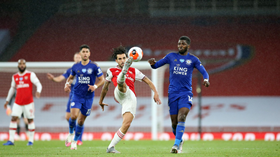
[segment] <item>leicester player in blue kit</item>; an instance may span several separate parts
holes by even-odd
[[[206,88],[210,85],[209,80],[209,76],[207,72],[202,64],[198,58],[192,54],[188,52],[191,43],[190,38],[186,36],[181,36],[178,42],[178,48],[179,52],[172,52],[168,54],[162,59],[156,62],[154,58],[149,59],[148,61],[153,69],[158,68],[166,64],[169,64],[169,82],[168,99],[169,111],[171,119],[173,132],[175,136],[175,142],[171,150],[171,153],[181,153],[182,151],[183,141],[182,137],[185,129],[185,121],[188,113],[192,105],[192,96],[193,98],[192,89],[192,73],[195,67],[203,76],[204,80],[203,84]]]
[[[89,59],[90,55],[90,49],[88,45],[82,45],[80,48],[80,53],[82,60],[81,62],[77,63],[72,66],[71,74],[68,78],[66,82],[64,90],[68,93],[71,89],[71,84],[75,76],[76,82],[73,88],[74,92],[72,96],[71,107],[71,116],[69,120],[69,134],[66,140],[66,145],[71,142],[71,149],[76,151],[77,147],[77,141],[80,136],[86,117],[90,115],[93,101],[94,97],[94,91],[99,87],[103,85],[105,81],[103,74],[99,66],[95,63]],[[96,84],[95,82],[97,77],[98,81]],[[74,134],[74,127],[75,129],[75,137]],[[77,125],[76,122],[77,118],[78,120]],[[74,140],[73,138],[74,135]]]
[[[71,68],[67,69],[65,73],[55,77],[52,74],[48,73],[47,72],[47,77],[48,79],[53,81],[56,82],[61,82],[68,78],[70,76],[71,72]],[[73,88],[76,81],[74,80],[76,79],[74,79],[71,85],[71,92],[69,93],[69,97],[66,108],[66,112],[65,117],[68,123],[70,116],[70,105],[73,92]],[[77,52],[74,54],[74,58],[73,58],[75,63],[79,63],[81,61],[81,57],[79,52]],[[77,145],[82,145],[82,139],[83,131],[82,129],[81,135],[78,140],[77,143]],[[71,145],[71,143],[68,143],[67,147]]]

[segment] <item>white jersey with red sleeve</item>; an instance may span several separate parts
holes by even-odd
[[[21,105],[25,105],[29,104],[33,102],[33,98],[32,93],[33,85],[34,83],[37,87],[37,92],[41,93],[42,87],[42,86],[39,80],[35,74],[34,72],[26,71],[23,74],[17,73],[12,76],[11,88],[9,92],[6,100],[9,101],[11,98],[14,92],[10,92],[14,89],[18,90],[17,91],[15,101],[16,104]]]
[[[125,82],[126,84],[134,93],[136,95],[134,87],[134,83],[137,79],[137,81],[143,81],[141,80],[145,78],[145,75],[137,69],[132,67],[129,67],[128,72],[127,70],[126,78]],[[117,67],[112,67],[114,68],[110,68],[107,70],[106,81],[107,81],[111,82],[111,80],[116,88],[117,85],[117,77],[122,70],[121,68]]]

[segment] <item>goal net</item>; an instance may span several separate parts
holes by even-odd
[[[36,132],[68,132],[68,125],[65,119],[65,111],[68,100],[68,93],[64,93],[64,87],[65,81],[58,83],[52,81],[47,78],[47,73],[50,73],[57,77],[62,74],[73,65],[73,62],[27,62],[26,64],[28,72],[29,71],[35,72],[43,87],[40,99],[34,97],[35,109],[35,116]],[[163,111],[163,107],[167,107],[166,102],[164,102],[163,92],[164,74],[166,67],[155,70],[151,68],[148,62],[141,61],[139,62],[134,62],[131,66],[138,69],[149,78],[152,80],[158,91],[163,104],[158,106],[153,100],[153,92],[146,83],[137,81],[135,83],[135,90],[137,97],[137,105],[136,116],[128,132],[151,132],[151,139],[158,139],[158,133],[163,132]],[[85,122],[85,132],[114,132],[118,130],[122,124],[121,105],[114,100],[113,93],[114,87],[112,82],[109,87],[109,90],[104,100],[109,106],[105,108],[103,112],[98,104],[102,87],[96,90],[93,104],[91,114]],[[0,77],[1,83],[0,100],[4,103],[6,99],[11,83],[12,74],[19,72],[17,68],[18,64],[17,62],[0,62]],[[0,125],[1,129],[0,132],[7,132],[10,121],[10,117],[4,114],[4,111],[0,116],[1,120]],[[112,61],[110,62],[96,62],[101,68],[105,77],[108,68],[116,66],[116,62]],[[35,85],[33,91],[35,94]]]

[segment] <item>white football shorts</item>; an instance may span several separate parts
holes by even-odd
[[[127,112],[129,112],[133,114],[134,118],[135,118],[137,104],[137,100],[135,95],[132,90],[131,91],[127,85],[127,87],[128,91],[127,89],[126,93],[124,93],[120,91],[119,90],[117,86],[114,91],[114,96],[117,101],[122,105],[122,115]]]
[[[34,111],[35,113],[34,106],[34,102],[31,103],[26,105],[19,105],[15,103],[14,104],[12,108],[12,112],[11,116],[16,116],[20,118],[22,113],[24,114],[24,118],[30,119],[34,119],[35,118]]]

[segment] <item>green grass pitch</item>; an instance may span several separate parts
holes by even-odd
[[[219,156],[227,157],[238,156],[242,156],[246,157],[250,156],[255,157],[259,156],[260,157],[269,156],[267,157],[276,156],[280,156],[280,141],[211,141],[185,141],[183,148],[183,153],[179,154],[171,154],[170,151],[174,141],[126,141],[122,140],[116,147],[117,150],[121,152],[121,154],[107,154],[106,149],[110,142],[108,141],[102,141],[96,140],[94,141],[84,141],[83,146],[78,146],[78,150],[72,150],[64,145],[64,141],[35,141],[34,146],[27,146],[27,141],[15,141],[15,146],[2,146],[4,142],[1,142],[0,151],[0,156],[8,156],[13,157],[20,156],[25,156],[29,157],[36,156],[61,156],[65,157],[76,156],[113,156],[136,157],[148,156],[153,157],[162,157],[174,155],[181,156],[203,157],[210,156],[214,157]]]

